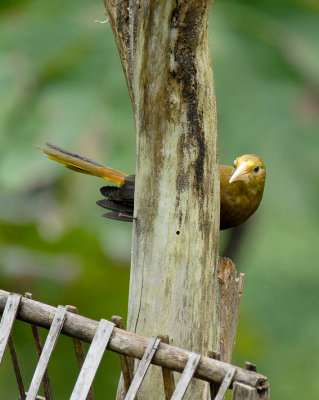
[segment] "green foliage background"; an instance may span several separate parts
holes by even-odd
[[[114,314],[126,316],[128,287],[131,225],[100,219],[101,210],[95,205],[102,182],[97,179],[74,173],[47,160],[33,145],[50,141],[130,173],[135,170],[135,141],[132,111],[117,51],[109,25],[94,24],[94,19],[104,19],[102,2],[20,0],[0,2],[0,286],[3,290],[33,293],[34,298],[53,305],[72,304],[77,306],[80,313],[94,319],[107,318]],[[238,268],[247,273],[234,360],[239,365],[248,360],[257,364],[259,370],[270,378],[272,399],[303,399],[316,399],[319,395],[319,336],[318,205],[319,191],[318,164],[319,92],[319,3],[315,0],[287,0],[269,1],[217,0],[213,7],[210,29],[212,58],[215,77],[219,124],[220,159],[222,163],[231,163],[238,155],[251,152],[259,155],[266,161],[268,177],[263,203],[253,220],[236,261]],[[68,399],[77,375],[77,371],[70,339],[61,337],[49,367],[55,398]],[[107,352],[95,381],[96,398],[114,399],[119,372],[117,355]],[[30,329],[18,321],[13,332],[21,361],[23,376],[28,386],[36,364]],[[14,399],[18,397],[9,358],[7,354],[0,372],[0,398]],[[227,232],[220,238],[225,241]]]

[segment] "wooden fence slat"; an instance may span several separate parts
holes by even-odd
[[[135,397],[141,385],[145,375],[153,358],[158,347],[160,342],[159,338],[152,337],[150,340],[148,345],[142,358],[136,371],[133,379],[129,389],[125,397],[125,400],[134,400]]]
[[[21,298],[21,295],[16,294],[12,292],[8,297],[2,317],[0,324],[0,365],[1,365],[3,357],[9,338],[15,319]]]
[[[251,371],[257,372],[257,368],[256,365],[250,362],[245,362],[245,369]]]
[[[73,338],[73,342],[77,363],[80,371],[82,367],[85,359],[86,354],[84,346],[84,343],[80,340],[76,338]],[[75,314],[78,314],[78,310],[75,306],[67,305],[66,307],[68,312],[71,312]],[[91,386],[88,394],[86,400],[94,400],[94,394],[93,387]]]
[[[258,394],[256,389],[250,386],[241,383],[235,382],[233,386],[232,400],[258,400],[259,398]]]
[[[174,375],[172,371],[168,369],[163,367],[162,369],[162,373],[164,388],[165,400],[170,400],[175,390],[175,386]]]
[[[102,318],[97,328],[90,347],[75,385],[71,395],[70,400],[85,400],[88,394],[94,378],[107,345],[110,339],[114,326],[114,324]]]
[[[61,330],[62,329],[66,314],[66,307],[62,306],[58,306],[57,310],[54,317],[40,357],[35,372],[33,376],[27,396],[26,400],[35,400],[43,378],[45,371]]]
[[[165,400],[170,400],[173,394],[175,389],[175,385],[174,376],[173,372],[169,369],[162,367],[162,375],[163,379],[164,389]],[[167,335],[158,335],[158,339],[159,337],[163,343],[169,344],[169,336]]]
[[[215,398],[215,400],[223,400],[228,389],[230,385],[236,370],[236,367],[231,366],[228,371],[223,381],[217,394]]]
[[[134,369],[134,361],[133,359],[121,354],[119,354],[120,360],[123,379],[123,395],[126,395],[127,391],[128,391],[131,384],[134,373],[133,371]],[[112,316],[112,321],[115,325],[117,328],[122,329],[124,330],[123,319],[119,316]]]
[[[12,363],[16,379],[21,400],[25,400],[25,390],[22,378],[21,372],[18,361],[17,355],[11,333],[8,340],[8,345],[10,353]]]
[[[133,358],[141,359],[149,342],[149,338],[141,335],[116,328],[114,328],[108,347],[109,350],[115,352],[123,354]],[[56,311],[55,307],[40,302],[25,298],[22,298],[17,313],[16,319],[39,326],[46,329],[50,328]],[[165,367],[177,372],[182,373],[189,357],[189,351],[175,346],[162,343],[154,357],[152,363],[161,367]],[[61,334],[77,338],[85,342],[90,343],[94,336],[98,322],[83,316],[70,313],[67,313],[67,317],[63,326]],[[203,355],[196,370],[194,377],[205,381],[212,382],[221,383],[226,374],[229,369],[230,364],[212,359]],[[237,366],[233,381],[240,382],[256,388],[260,396],[268,390],[269,386],[267,377],[261,374],[249,371]],[[4,311],[10,293],[0,289],[0,314]]]
[[[201,355],[195,353],[191,353],[187,363],[178,383],[171,399],[172,400],[181,400],[183,397],[186,391],[195,372],[201,357]]]
[[[31,328],[34,341],[38,360],[39,360],[42,352],[43,346],[39,328],[31,323]],[[42,381],[43,388],[46,400],[53,400],[53,395],[47,368],[46,368],[44,372],[43,378]],[[32,293],[26,292],[25,295],[26,298],[31,299],[33,298]]]
[[[214,400],[217,393],[218,393],[221,383],[210,382],[209,385],[209,398],[212,400]],[[220,360],[221,358],[221,354],[220,352],[212,351],[208,351],[208,352],[207,356],[211,358],[216,360]]]

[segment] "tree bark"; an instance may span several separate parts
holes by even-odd
[[[245,277],[245,274],[241,273],[237,278],[237,273],[234,263],[228,258],[220,258],[218,265],[218,272],[220,311],[220,327],[221,331],[220,336],[220,359],[225,362],[230,363],[235,342],[239,313],[240,305],[243,289]]]
[[[132,257],[127,330],[148,336],[164,334],[169,336],[171,344],[203,354],[209,350],[220,351],[220,333],[219,294],[217,280],[217,266],[219,227],[219,178],[216,111],[213,76],[209,54],[207,29],[211,0],[166,1],[162,0],[105,0],[106,8],[118,47],[134,110],[137,139],[137,160]],[[138,394],[138,399],[164,399],[164,393],[161,371],[153,367],[148,373]],[[192,383],[184,399],[202,399],[203,383],[197,381]],[[119,390],[118,398],[122,398]]]

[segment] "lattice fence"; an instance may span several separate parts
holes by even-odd
[[[269,399],[269,385],[266,377],[256,372],[253,364],[247,363],[245,369],[219,361],[217,355],[212,354],[216,359],[184,350],[175,346],[168,345],[168,337],[157,337],[147,338],[124,330],[121,317],[113,317],[112,322],[102,319],[98,322],[79,315],[75,307],[69,306],[62,306],[54,307],[32,300],[32,295],[28,293],[24,296],[0,290],[0,312],[2,316],[0,327],[0,366],[6,349],[9,348],[12,363],[21,400],[53,400],[52,392],[47,367],[58,338],[61,333],[72,337],[76,356],[80,371],[71,395],[70,400],[94,400],[92,384],[102,358],[106,349],[119,353],[123,377],[123,400],[133,400],[136,396],[150,365],[154,364],[162,368],[163,382],[163,394],[166,399],[177,400],[182,399],[192,378],[196,378],[207,382],[206,389],[203,399],[213,399],[220,400],[224,399],[227,389],[232,388],[232,400],[246,400]],[[27,392],[23,381],[11,333],[16,318],[31,325],[33,336],[35,341],[38,358],[38,362]],[[38,327],[50,329],[43,346]],[[173,371],[182,373],[176,384],[174,378]],[[83,341],[91,344],[86,355],[84,348]],[[42,383],[45,397],[37,396]],[[141,362],[133,362],[134,358]]]

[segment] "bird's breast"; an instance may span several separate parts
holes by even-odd
[[[256,190],[251,190],[245,182],[238,181],[231,184],[226,185],[226,187],[221,187],[220,217],[220,229],[227,229],[239,225],[248,219],[257,209],[261,200],[262,192],[260,197]]]

